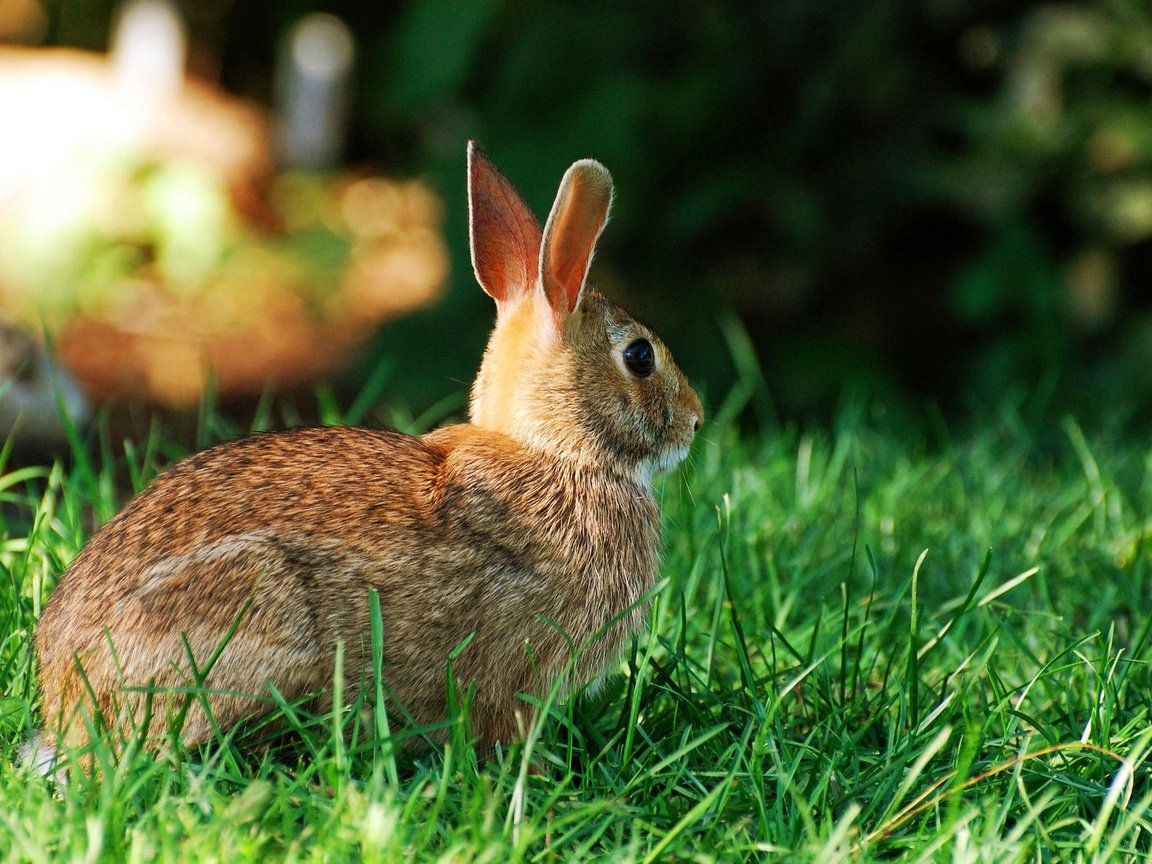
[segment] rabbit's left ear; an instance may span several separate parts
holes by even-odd
[[[484,291],[495,300],[500,310],[534,290],[541,242],[541,230],[536,219],[510,182],[503,176],[475,141],[468,143],[468,183],[471,256],[476,277]]]
[[[557,322],[563,322],[576,307],[587,276],[597,241],[607,220],[613,193],[612,177],[603,165],[593,160],[582,160],[572,165],[564,175],[555,201],[544,229],[540,255],[540,278],[544,291]]]

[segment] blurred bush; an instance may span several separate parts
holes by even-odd
[[[1152,384],[1152,299],[1148,292],[1152,225],[1152,9],[1144,0],[1025,3],[1008,0],[813,0],[586,3],[409,0],[372,4],[334,0],[323,7],[349,21],[360,49],[350,158],[423,173],[444,192],[454,285],[443,307],[390,325],[377,344],[401,366],[395,383],[403,399],[430,401],[470,379],[491,314],[466,261],[463,141],[477,136],[541,216],[567,163],[588,154],[604,161],[618,178],[618,200],[593,275],[608,292],[625,300],[669,339],[690,374],[718,396],[727,391],[734,369],[719,319],[732,308],[752,336],[781,414],[821,411],[848,385],[935,399],[947,408],[1016,388],[1048,407],[1143,406]],[[243,95],[268,101],[276,35],[316,2],[237,0],[230,4],[186,4],[194,43],[189,64]],[[101,16],[87,0],[57,0],[48,5],[47,39],[98,45]]]
[[[446,27],[440,4],[414,1],[397,9],[365,71],[364,127],[370,139],[403,143],[402,158],[457,172],[461,138],[478,134],[540,211],[546,207],[557,176],[569,159],[591,153],[604,160],[620,179],[619,197],[596,274],[666,332],[691,372],[721,391],[730,369],[715,310],[732,306],[750,332],[783,413],[822,410],[848,386],[926,396],[952,407],[1017,388],[1052,409],[1141,403],[1148,394],[1151,343],[1147,239],[1152,230],[1152,80],[1152,6],[1140,0],[1100,0],[1080,3],[832,2],[619,4],[473,4]],[[451,57],[429,75],[428,59]]]
[[[447,274],[439,198],[421,182],[334,173],[273,172],[270,136],[264,112],[199,83],[186,83],[178,61],[166,86],[157,88],[152,68],[122,73],[121,54],[0,48],[0,115],[8,126],[0,141],[0,320],[51,334],[62,362],[96,403],[124,397],[172,407],[196,406],[204,393],[208,369],[222,397],[256,397],[273,382],[280,387],[309,384],[339,368],[385,319],[426,305],[438,296]]]
[[[969,380],[976,389],[990,390],[1007,381],[1035,378],[1047,370],[1064,404],[1131,405],[1144,411],[1152,389],[1152,294],[1152,78],[1152,6],[1141,0],[1099,0],[1093,3],[1040,5],[1013,22],[1013,28],[976,27],[965,33],[960,43],[962,60],[995,73],[996,88],[986,97],[959,99],[950,119],[959,141],[955,153],[937,162],[925,181],[936,185],[944,199],[980,227],[980,242],[955,277],[952,309],[960,324],[972,327],[984,337]]]

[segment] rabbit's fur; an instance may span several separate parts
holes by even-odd
[[[586,159],[568,169],[545,230],[482,152],[469,146],[469,192],[473,264],[482,287],[497,301],[498,319],[473,389],[469,422],[414,437],[362,428],[314,428],[263,434],[220,445],[185,459],[159,478],[95,535],[62,576],[35,634],[48,745],[81,745],[88,739],[93,695],[107,723],[140,718],[141,687],[182,688],[193,682],[185,641],[202,667],[237,619],[239,624],[206,679],[215,721],[222,728],[268,708],[269,682],[290,700],[330,688],[338,643],[343,643],[347,686],[360,687],[369,659],[369,588],[379,591],[384,627],[384,677],[388,690],[418,723],[444,717],[448,653],[473,636],[452,667],[462,687],[475,682],[472,728],[486,745],[516,737],[521,692],[541,696],[579,686],[605,667],[644,619],[643,599],[658,572],[659,522],[651,475],[682,460],[702,417],[699,400],[656,335],[584,284],[596,240],[607,217],[612,185],[606,169]],[[631,372],[623,352],[639,338],[650,341],[656,369],[643,377]],[[212,734],[207,714],[194,705],[182,732],[189,743]],[[161,733],[174,703],[155,703],[150,732]]]

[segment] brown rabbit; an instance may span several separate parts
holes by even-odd
[[[141,688],[182,688],[194,681],[187,650],[202,668],[236,620],[240,623],[206,678],[214,720],[222,728],[268,708],[268,683],[290,700],[331,687],[337,643],[344,643],[347,686],[359,687],[368,662],[369,588],[379,591],[384,627],[384,678],[389,691],[418,723],[445,717],[445,659],[471,635],[452,668],[462,687],[474,681],[473,728],[485,745],[515,738],[521,691],[542,696],[581,685],[611,662],[644,618],[643,597],[654,583],[659,557],[658,512],[651,488],[652,474],[681,462],[701,421],[701,403],[657,336],[583,283],[613,195],[610,175],[597,161],[577,161],[565,174],[544,231],[519,196],[478,147],[468,150],[471,251],[477,279],[497,305],[497,321],[472,390],[469,422],[415,437],[361,428],[315,428],[263,434],[220,445],[183,460],[154,482],[96,534],[63,574],[35,634],[48,748],[88,741],[93,696],[107,723],[141,718]],[[182,735],[191,744],[212,734],[208,717],[197,705],[187,716]],[[149,732],[159,735],[176,696],[155,702]]]

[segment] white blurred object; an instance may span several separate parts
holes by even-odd
[[[345,144],[349,83],[355,52],[354,40],[349,29],[339,18],[325,13],[311,13],[291,28],[281,45],[278,65],[276,147],[281,164],[286,167],[318,170],[335,167],[339,162]]]
[[[0,46],[0,234],[7,218],[19,226],[44,226],[45,236],[60,237],[54,228],[62,221],[85,220],[103,180],[126,164],[146,164],[171,160],[189,163],[219,179],[224,187],[247,200],[259,197],[256,191],[271,173],[271,145],[267,122],[261,110],[196,81],[184,81],[170,97],[156,98],[160,90],[145,92],[124,82],[125,68],[136,65],[136,60],[120,66],[101,55],[67,49],[23,49]]]
[[[82,426],[90,418],[90,408],[86,399],[70,375],[56,363],[28,332],[6,323],[0,323],[0,443],[15,433],[21,446],[50,447],[66,443],[67,436],[61,410],[75,426]]]
[[[121,9],[111,46],[111,60],[116,81],[122,87],[130,90],[135,97],[159,100],[179,93],[183,85],[187,46],[187,33],[180,15],[174,4],[165,0],[132,0]]]

